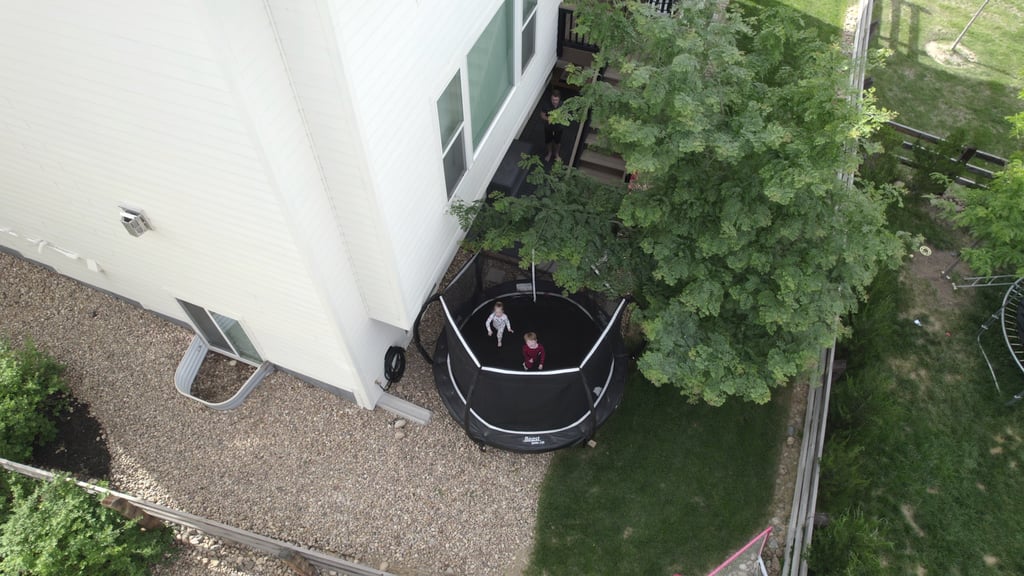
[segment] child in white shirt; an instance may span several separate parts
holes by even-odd
[[[503,303],[499,301],[495,303],[493,310],[486,320],[485,325],[489,337],[493,335],[492,326],[497,334],[497,346],[501,348],[503,335],[506,327],[509,333],[514,333],[509,318],[504,312]]]

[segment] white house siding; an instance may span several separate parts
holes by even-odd
[[[299,102],[329,196],[332,214],[349,250],[348,255],[367,315],[395,326],[408,327],[409,322],[402,305],[394,254],[380,215],[366,169],[366,159],[345,77],[345,68],[334,41],[334,32],[326,3],[320,0],[269,0],[269,4],[296,98]]]
[[[0,243],[75,278],[133,299],[156,311],[182,320],[186,318],[175,297],[239,319],[264,357],[284,367],[354,392],[364,406],[373,406],[378,391],[364,376],[374,373],[369,360],[352,358],[343,343],[368,324],[352,280],[329,283],[335,290],[349,290],[349,309],[328,306],[316,268],[327,263],[351,274],[335,228],[323,226],[316,213],[324,208],[320,179],[286,82],[282,85],[283,67],[262,3],[177,2],[128,0],[99,2],[64,1],[4,2],[0,19]],[[117,222],[119,203],[145,209],[155,229],[132,239]],[[340,333],[339,316],[353,317],[352,327]],[[375,344],[392,335],[377,328]],[[96,262],[102,271],[90,271],[87,258]],[[372,363],[380,364],[381,348]]]
[[[210,35],[224,40],[225,69],[236,85],[241,108],[247,111],[250,128],[258,142],[292,232],[332,327],[346,344],[347,361],[354,369],[353,380],[362,384],[354,389],[362,405],[373,406],[382,392],[373,380],[382,380],[383,355],[387,347],[407,339],[404,330],[371,320],[367,314],[366,297],[362,298],[336,215],[347,207],[332,205],[324,187],[327,182],[310,136],[314,125],[303,118],[299,88],[294,76],[321,71],[320,85],[330,72],[318,67],[316,46],[290,58],[286,48],[295,46],[293,39],[302,34],[304,25],[316,20],[284,7],[275,14],[273,4],[247,0],[207,0],[206,4],[214,30]],[[362,196],[357,188],[353,196],[357,202]]]
[[[498,0],[399,0],[383,3],[352,0],[328,2],[354,111],[355,131],[361,135],[367,160],[368,186],[374,192],[379,220],[391,245],[368,246],[370,235],[350,239],[352,253],[392,251],[380,259],[396,263],[383,271],[389,275],[397,274],[405,316],[399,325],[407,328],[451,259],[461,235],[455,219],[447,213],[448,202],[444,180],[436,101],[457,70],[465,70],[465,57],[502,2]],[[530,114],[547,81],[554,62],[558,1],[541,0],[538,9],[536,53],[525,75],[521,77],[458,187],[456,196],[470,201],[483,195],[511,140]],[[516,3],[516,22],[520,11],[520,2]],[[340,191],[332,186],[331,194],[336,196]]]

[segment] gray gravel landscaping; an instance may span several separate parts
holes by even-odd
[[[530,549],[539,488],[550,459],[548,455],[520,455],[493,450],[482,453],[448,417],[435,392],[428,365],[410,348],[406,377],[391,391],[435,413],[429,426],[396,426],[397,417],[384,411],[366,411],[345,400],[278,371],[266,379],[238,409],[226,412],[211,411],[174,391],[174,369],[194,334],[155,315],[15,257],[0,252],[0,336],[17,343],[27,338],[68,366],[66,380],[77,397],[90,405],[92,413],[102,424],[112,459],[111,485],[115,489],[228,524],[337,555],[397,574],[517,574]],[[179,532],[183,553],[173,564],[160,568],[157,574],[290,574],[281,562],[210,540],[193,531]]]

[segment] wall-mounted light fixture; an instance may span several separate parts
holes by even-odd
[[[122,206],[120,209],[120,219],[122,224],[130,235],[138,237],[151,228],[148,220],[142,211],[128,208]]]

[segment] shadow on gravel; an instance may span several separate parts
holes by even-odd
[[[81,480],[97,479],[102,481],[109,478],[111,459],[101,425],[91,414],[88,404],[79,401],[72,395],[68,395],[66,401],[68,408],[56,418],[57,435],[54,441],[35,449],[30,464],[36,467],[65,472]]]

